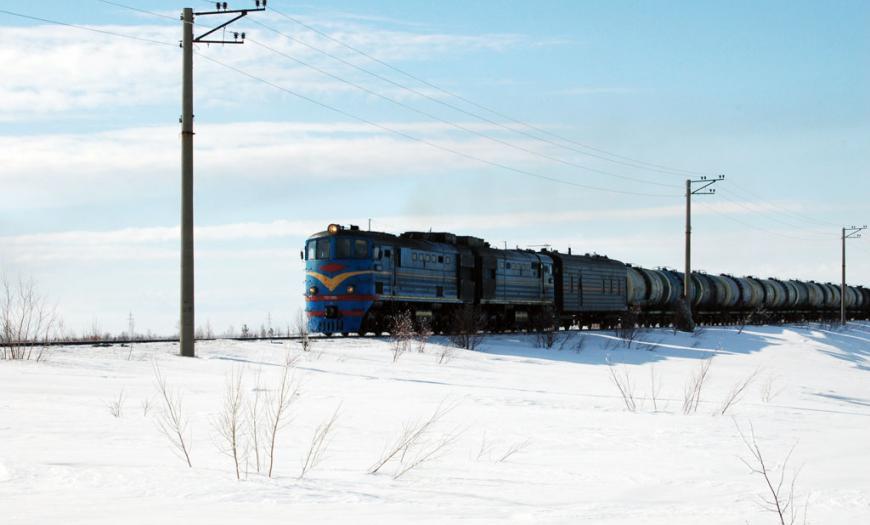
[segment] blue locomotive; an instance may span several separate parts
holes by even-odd
[[[306,309],[310,331],[327,334],[378,333],[389,331],[391,317],[398,312],[409,312],[417,323],[425,323],[437,332],[447,332],[462,309],[474,308],[486,330],[495,331],[554,327],[591,326],[615,327],[626,322],[648,325],[669,325],[683,294],[683,274],[671,270],[634,267],[604,256],[567,254],[546,250],[496,249],[480,238],[441,232],[408,232],[396,235],[331,224],[327,229],[308,238],[303,255],[306,262]],[[729,322],[763,313],[767,320],[785,321],[831,317],[840,310],[840,287],[831,284],[710,274],[692,272],[687,305],[696,321],[707,323]],[[870,289],[849,286],[845,303],[851,317],[867,318],[870,313]]]

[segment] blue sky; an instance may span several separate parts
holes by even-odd
[[[470,234],[510,245],[552,244],[555,248],[604,253],[631,263],[678,267],[682,260],[682,170],[728,175],[717,196],[695,200],[694,266],[709,271],[838,281],[840,225],[869,222],[870,103],[870,6],[865,2],[338,2],[306,4],[272,0],[273,8],[321,32],[314,32],[274,12],[252,15],[234,26],[250,38],[244,46],[201,47],[195,60],[197,273],[198,325],[209,321],[215,330],[265,323],[286,324],[302,305],[302,268],[297,254],[305,237],[332,222],[366,224],[392,232],[424,228]],[[73,330],[122,330],[131,311],[140,329],[171,334],[177,319],[178,272],[180,49],[46,24],[0,13],[3,35],[0,50],[6,70],[0,90],[0,151],[5,165],[0,175],[0,272],[35,277]],[[174,44],[180,37],[180,22],[90,0],[75,2],[3,3],[1,9]],[[862,239],[850,242],[850,281],[870,285],[870,249]],[[344,42],[450,92],[498,112],[488,113],[359,55],[328,38]],[[175,18],[185,2],[118,2]],[[338,113],[217,65],[209,57],[346,113]],[[667,173],[625,165],[625,157],[668,167]],[[576,184],[644,195],[591,191]],[[551,142],[533,139],[544,129]],[[388,83],[357,68],[391,79]]]

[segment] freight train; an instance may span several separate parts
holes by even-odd
[[[832,319],[839,315],[841,287],[830,283],[710,274],[692,271],[688,297],[683,298],[684,275],[676,270],[640,268],[600,255],[563,253],[553,250],[498,249],[479,238],[443,232],[407,232],[400,235],[360,230],[357,226],[329,225],[327,229],[308,238],[302,255],[306,268],[305,301],[310,331],[326,334],[378,334],[389,331],[391,317],[398,312],[409,312],[416,323],[425,323],[436,332],[449,332],[459,312],[473,309],[484,331],[501,331],[579,327],[662,326],[673,324],[676,310],[689,311],[694,322],[705,324],[726,324],[754,319],[775,322]],[[849,318],[870,317],[870,289],[847,285],[845,302]]]

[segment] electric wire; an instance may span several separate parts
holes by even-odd
[[[779,219],[773,215],[766,215],[764,209],[759,209],[759,205],[753,202],[745,203],[730,198],[717,192],[717,196],[724,200],[742,208],[752,213],[767,217],[768,219],[789,227],[803,230],[808,234],[823,237],[829,237],[830,233],[825,233],[815,230],[807,230],[802,226],[794,223]],[[767,207],[768,203],[761,203],[760,207]]]
[[[469,154],[410,134],[402,131],[367,119],[332,105],[322,102],[253,74],[235,66],[220,61],[197,51],[197,55],[205,59],[248,78],[265,84],[323,108],[404,138],[463,158],[522,175],[589,190],[609,193],[638,196],[673,198],[678,197],[673,194],[658,194],[628,191],[578,183],[517,168]]]
[[[378,58],[360,49],[330,35],[296,18],[286,14],[275,8],[274,2],[269,5],[269,10],[337,44],[363,56],[400,74],[421,83],[446,95],[494,115],[537,132],[571,144],[615,158],[654,168],[665,173],[688,175],[702,175],[709,176],[715,174],[705,172],[676,168],[644,161],[634,158],[618,154],[574,140],[520,120],[476,102],[468,98],[441,87]]]
[[[540,142],[588,156],[629,167],[662,173],[674,174],[657,168],[646,167],[640,164],[611,159],[602,155],[587,152],[579,148],[557,142],[505,124],[468,110],[397,81],[354,63],[302,40],[294,37],[257,20],[250,21],[281,36],[352,68],[411,93],[453,110],[495,126],[512,133],[516,133]],[[640,181],[646,183],[651,183],[647,181]]]
[[[573,162],[523,147],[489,135],[460,124],[442,118],[370,89],[362,85],[329,72],[319,67],[297,58],[247,36],[246,42],[251,42],[269,51],[326,76],[353,87],[368,94],[379,98],[395,105],[452,127],[459,130],[519,151],[565,165],[604,175],[640,183],[675,188],[680,186],[649,181],[606,171]]]
[[[731,215],[716,210],[712,205],[702,203],[701,206],[705,210],[748,228],[752,229],[772,235],[795,240],[800,240],[806,242],[816,242],[814,243],[828,242],[834,240],[834,236],[833,235],[826,239],[818,238],[809,238],[787,234],[768,229],[736,218]]]
[[[118,7],[124,8],[146,14],[171,20],[175,22],[181,21],[179,18],[143,9],[132,6],[111,1],[107,0],[95,0],[101,3]]]
[[[24,14],[3,9],[0,9],[0,13],[50,24],[83,30],[101,34],[150,43],[175,47],[178,45],[176,44],[120,33],[69,23]]]
[[[353,68],[405,90],[465,114],[510,131],[556,146],[567,147],[524,131],[516,129],[473,112],[468,111],[408,86],[388,78],[321,49],[302,40],[287,34],[254,19],[253,22],[275,33]],[[273,4],[271,11],[354,52],[443,93],[490,112],[515,123],[535,130],[534,126],[487,108],[394,66],[336,38],[276,9]],[[763,203],[765,211],[753,210],[743,204],[731,201],[740,206],[756,213],[768,215],[771,220],[792,227],[801,227],[777,218],[772,215],[778,213],[784,216],[795,217],[803,221],[829,225],[833,223],[818,220],[792,213],[771,203]],[[621,156],[619,157],[641,163],[617,162],[627,166],[644,169],[651,169],[641,165],[657,166],[653,171],[675,174],[679,173],[703,175],[701,172],[673,169]],[[579,149],[568,147],[573,151],[583,154],[589,154]],[[595,157],[613,162],[613,160],[599,155],[591,155]],[[739,192],[724,190],[734,195],[739,195]],[[564,137],[553,134],[561,140],[569,140]],[[738,183],[733,185],[741,187]],[[747,200],[753,200],[742,196]],[[813,235],[824,235],[818,233]]]

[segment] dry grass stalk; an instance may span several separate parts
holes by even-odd
[[[630,375],[627,369],[622,368],[621,373],[616,371],[616,367],[614,365],[610,364],[608,368],[612,381],[616,386],[627,409],[631,412],[636,412],[637,406],[634,391],[634,385],[632,384]]]
[[[749,424],[751,434],[747,437],[735,420],[735,425],[741,438],[751,455],[750,461],[740,457],[741,462],[748,467],[751,473],[757,474],[763,478],[766,489],[766,496],[759,496],[761,508],[777,515],[780,525],[793,525],[797,518],[795,502],[795,484],[799,473],[799,469],[793,471],[790,482],[786,484],[788,464],[795,447],[793,445],[786,455],[781,465],[769,465],[766,461],[758,444],[752,423]],[[806,509],[807,502],[804,508],[804,524],[806,521]],[[779,475],[775,474],[778,469]]]
[[[702,390],[709,373],[709,370],[712,363],[712,357],[702,360],[695,372],[691,376],[684,389],[683,412],[686,415],[696,412],[700,402]]]
[[[528,447],[531,443],[531,439],[527,439],[520,442],[515,443],[509,447],[501,457],[496,461],[499,463],[503,462],[518,452]]]
[[[760,368],[748,376],[734,385],[724,399],[719,411],[720,415],[724,415],[728,409],[740,401],[740,399],[744,392],[757,377],[760,372]]]
[[[240,462],[240,449],[244,449],[242,442],[244,435],[243,409],[244,405],[244,392],[242,387],[243,375],[241,370],[232,372],[228,377],[221,412],[213,423],[222,441],[219,445],[220,451],[233,459],[234,466],[237,479],[241,479]]]
[[[299,477],[301,479],[310,471],[317,467],[324,459],[331,435],[335,428],[335,425],[339,415],[340,407],[339,405],[329,419],[319,425],[315,430],[310,446],[303,463]]]
[[[267,419],[268,425],[265,436],[267,441],[268,476],[272,477],[276,454],[276,444],[279,431],[288,423],[289,409],[298,392],[298,384],[292,376],[291,372],[297,359],[291,358],[288,353],[285,360],[279,385],[274,394],[270,395],[267,404]]]
[[[124,394],[124,390],[122,389],[119,394],[117,398],[109,403],[108,406],[110,412],[112,416],[116,418],[120,418],[122,416],[122,412],[125,395]]]
[[[432,429],[454,406],[446,406],[442,403],[436,409],[426,420],[408,423],[404,424],[402,432],[393,444],[386,448],[384,452],[376,463],[370,467],[368,473],[375,474],[389,462],[395,458],[399,457],[400,463],[404,464],[409,451],[415,448]],[[436,450],[422,461],[429,460]],[[406,470],[401,473],[408,472]]]
[[[188,424],[188,420],[183,411],[183,406],[181,394],[169,388],[165,379],[156,362],[154,365],[155,383],[163,401],[163,409],[158,417],[157,424],[162,433],[169,439],[173,452],[185,460],[189,467],[192,467],[190,456],[190,443],[189,434],[186,438]]]

